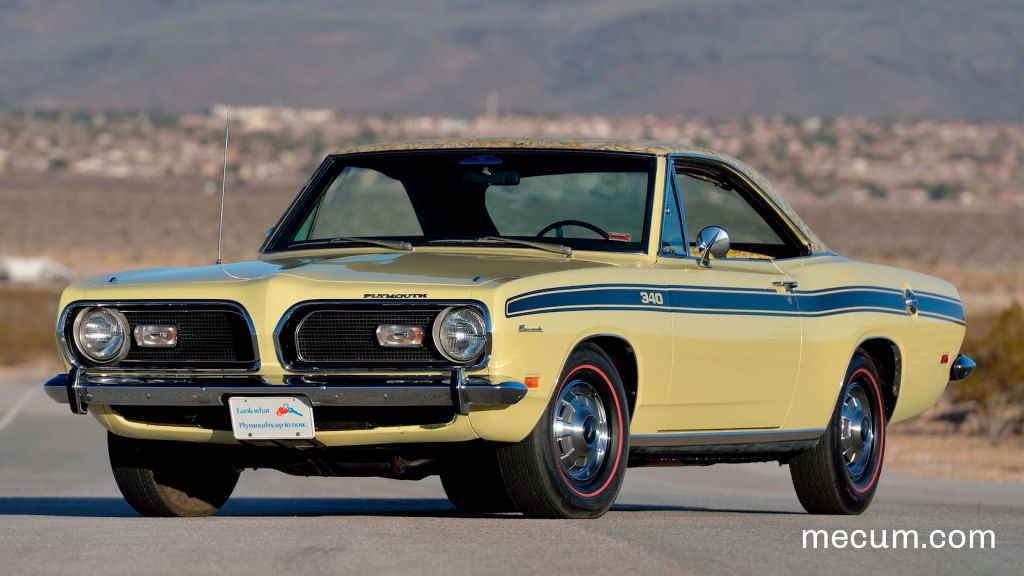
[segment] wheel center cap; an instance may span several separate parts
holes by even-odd
[[[583,424],[583,439],[588,445],[593,444],[596,437],[596,419],[592,416],[588,416]]]

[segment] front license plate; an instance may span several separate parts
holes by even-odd
[[[234,437],[240,440],[261,440],[312,439],[315,435],[312,407],[308,399],[300,397],[285,397],[230,397],[228,401]]]

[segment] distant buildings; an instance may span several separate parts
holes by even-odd
[[[540,136],[628,137],[674,141],[712,148],[735,155],[766,172],[787,195],[795,199],[834,198],[907,202],[953,202],[1024,206],[1024,124],[984,124],[927,120],[881,121],[853,117],[825,118],[748,117],[714,122],[692,117],[527,116],[490,114],[474,117],[418,116],[393,117],[351,115],[332,110],[262,106],[232,108],[232,139],[229,167],[234,179],[270,181],[300,181],[330,150],[358,143],[431,137]],[[222,159],[224,106],[215,106],[206,114],[181,115],[58,110],[0,113],[0,173],[42,173],[60,171],[111,178],[145,179],[172,176],[198,176],[219,180]]]

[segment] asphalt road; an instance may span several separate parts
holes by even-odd
[[[47,399],[36,383],[1,381],[4,400],[0,405],[0,574],[310,574],[333,573],[384,574],[717,574],[918,574],[1019,574],[1024,563],[1024,485],[972,484],[884,475],[873,507],[860,517],[817,517],[804,514],[793,493],[787,469],[773,465],[719,465],[714,467],[631,469],[616,507],[602,519],[587,521],[526,520],[513,515],[478,518],[460,516],[449,506],[436,479],[412,482],[371,479],[294,478],[274,471],[245,471],[232,501],[215,517],[200,519],[148,519],[137,517],[120,498],[107,466],[104,431],[91,417],[76,416]],[[925,542],[931,530],[994,530],[994,550],[803,549],[804,529],[884,530],[917,529]]]

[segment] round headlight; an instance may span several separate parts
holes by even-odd
[[[74,326],[74,340],[79,351],[88,358],[98,363],[108,363],[120,360],[127,354],[130,346],[130,341],[128,337],[129,325],[123,314],[116,310],[95,307],[87,309],[80,313],[76,318]]]
[[[434,324],[433,335],[435,343],[439,351],[448,359],[460,363],[467,362],[476,358],[482,353],[486,345],[486,323],[481,313],[474,308],[466,307],[458,307],[445,310]]]

